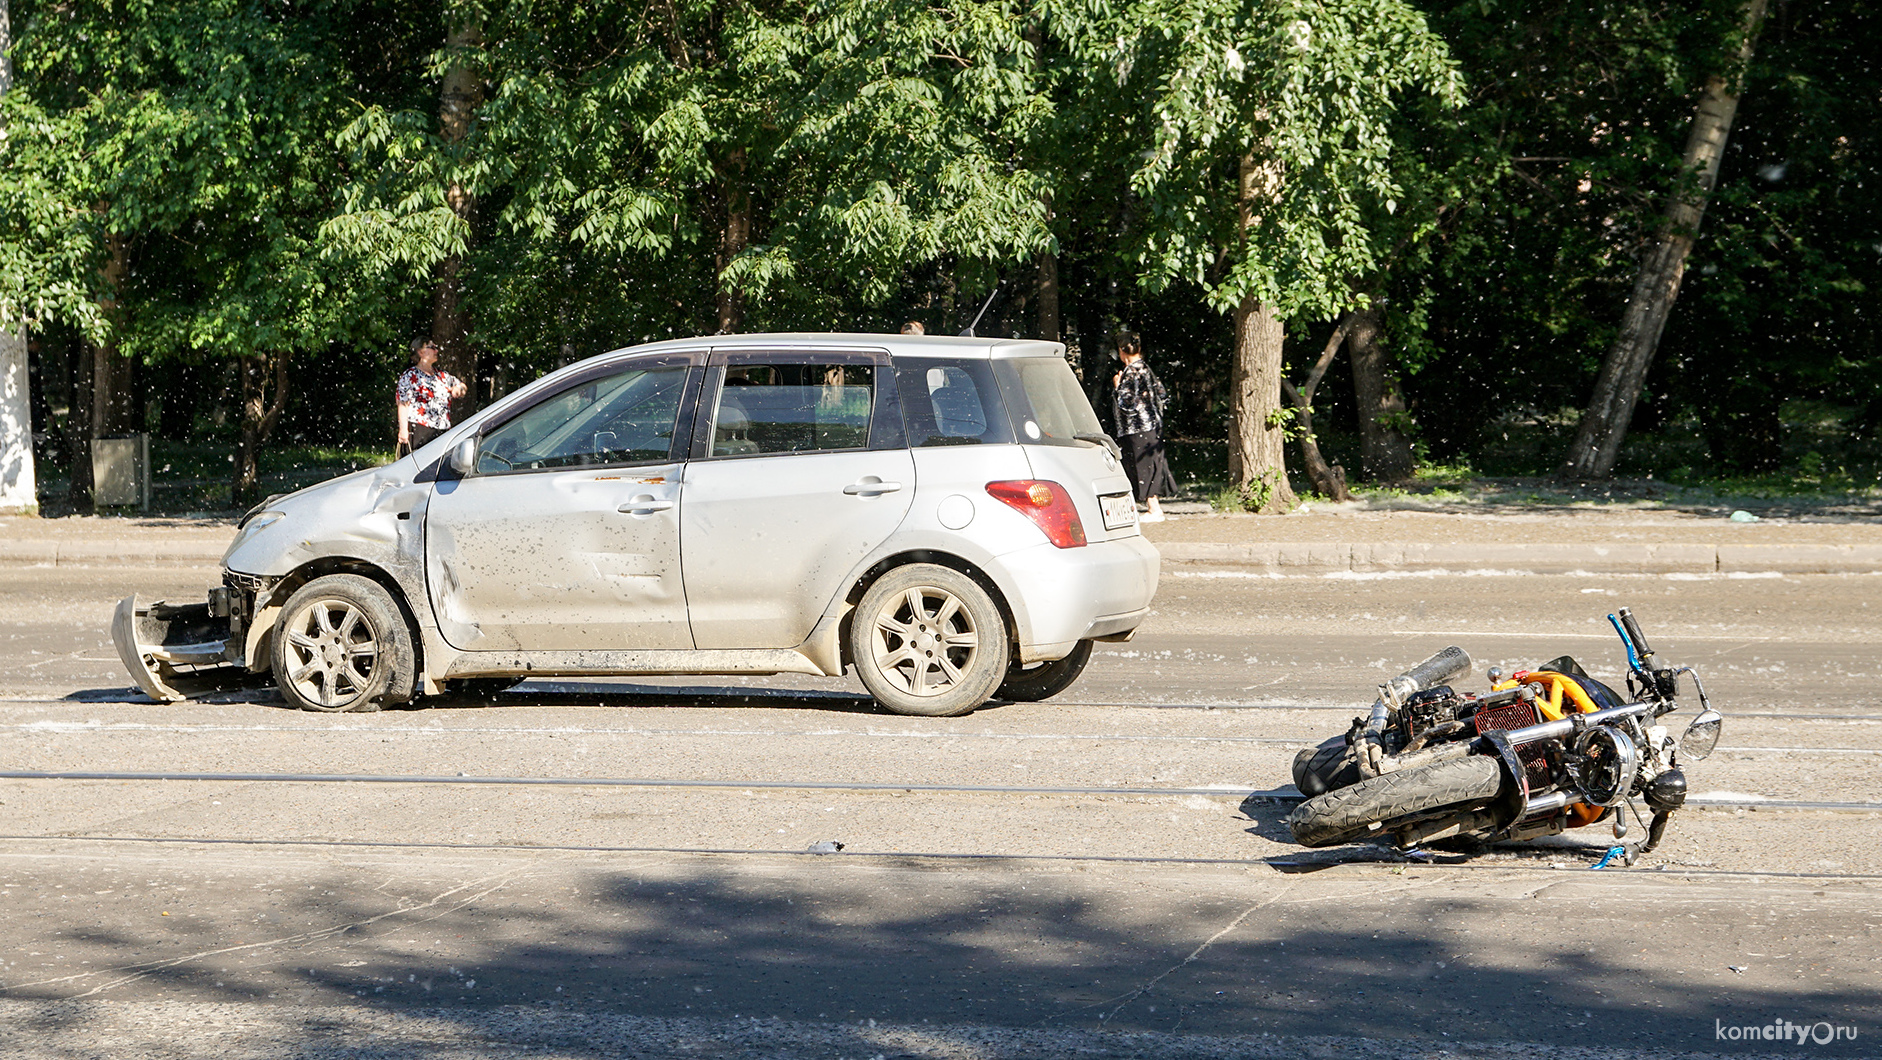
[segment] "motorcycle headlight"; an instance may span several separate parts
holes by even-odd
[[[1722,731],[1722,714],[1708,707],[1700,713],[1688,727],[1681,740],[1679,747],[1681,757],[1702,760],[1711,754],[1716,747]]]

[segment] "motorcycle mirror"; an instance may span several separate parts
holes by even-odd
[[[1708,707],[1700,713],[1688,727],[1680,742],[1679,749],[1681,757],[1702,760],[1711,754],[1717,745],[1722,729],[1722,714]]]
[[[449,463],[453,470],[461,474],[468,474],[474,468],[477,454],[477,439],[473,437],[460,442],[452,451],[449,458]]]

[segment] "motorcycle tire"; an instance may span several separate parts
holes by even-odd
[[[1305,796],[1312,798],[1359,782],[1361,778],[1357,758],[1344,736],[1336,736],[1323,742],[1316,747],[1300,750],[1293,763],[1293,779],[1298,790]]]
[[[1390,821],[1451,807],[1467,807],[1486,803],[1496,797],[1505,780],[1502,768],[1494,757],[1474,755],[1374,777],[1308,800],[1291,813],[1287,822],[1296,841],[1307,847],[1328,847],[1387,832]]]

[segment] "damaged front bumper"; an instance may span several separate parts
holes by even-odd
[[[173,604],[162,601],[146,602],[134,595],[119,602],[111,624],[112,639],[123,662],[144,693],[161,702],[175,702],[253,682],[254,676],[246,664],[245,647],[239,630],[232,626],[229,589],[218,586],[205,603]]]

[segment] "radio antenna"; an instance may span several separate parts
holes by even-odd
[[[975,329],[999,292],[1004,281],[997,283],[971,324],[958,334],[963,337],[975,337]]]

